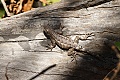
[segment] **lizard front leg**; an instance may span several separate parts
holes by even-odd
[[[50,38],[51,43],[48,47],[47,50],[50,49],[52,51],[53,48],[55,48],[56,44],[54,39]]]
[[[46,47],[49,47],[45,50],[49,50],[49,48],[52,52],[52,50],[56,45],[55,41],[46,30],[43,31],[44,35],[48,38],[46,39],[50,39],[51,42],[49,46]]]

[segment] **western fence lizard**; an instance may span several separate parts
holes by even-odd
[[[51,28],[47,27],[49,26],[44,26],[44,30],[43,30],[45,35],[46,35],[48,39],[48,36],[51,41],[52,45],[50,47],[51,51],[57,44],[60,48],[68,50],[68,56],[72,56],[74,61],[74,58],[76,61],[76,54],[77,56],[76,51],[83,52],[84,52],[84,50],[81,45],[78,44],[78,40],[81,39],[80,37],[76,36],[75,40],[73,40],[65,36],[61,35],[56,32]],[[93,35],[91,35],[92,33],[88,34],[87,34],[85,38],[81,40],[85,40],[89,37]]]
[[[80,46],[77,42],[77,40],[75,41],[69,38],[59,34],[52,29],[48,27],[45,26],[44,29],[45,36],[46,34],[48,38],[48,35],[51,41],[52,45],[50,46],[51,50],[52,50],[57,44],[60,48],[70,50],[68,52],[68,56],[71,56],[75,54],[76,53],[72,52],[76,50],[81,51],[82,47],[83,46]]]

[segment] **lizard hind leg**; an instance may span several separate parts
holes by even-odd
[[[81,40],[86,40],[90,37],[94,36],[94,34],[92,33],[88,33],[86,34],[82,35],[84,36],[76,36],[74,40],[77,44],[78,43],[80,39]]]
[[[70,48],[68,51],[68,56],[72,56],[70,57],[74,59],[71,60],[71,62],[75,60],[76,64],[77,64],[76,54],[76,50],[75,52],[74,48]]]

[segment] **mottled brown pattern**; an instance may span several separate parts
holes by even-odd
[[[69,38],[64,36],[57,33],[52,29],[46,26],[44,28],[44,32],[50,37],[52,44],[53,45],[55,45],[51,47],[51,51],[57,44],[60,48],[70,50],[68,54],[69,56],[70,54],[73,55],[71,53],[75,54],[71,51],[77,50],[81,51],[82,47],[83,46],[78,45],[78,43],[73,40]],[[71,48],[72,48],[72,49],[71,50]]]

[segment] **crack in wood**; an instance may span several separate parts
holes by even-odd
[[[28,40],[21,40],[9,41],[0,41],[0,43],[11,43],[22,42],[26,42],[39,40],[46,40],[44,39],[30,39]]]
[[[22,69],[20,69],[9,67],[10,68],[14,70],[26,72],[37,73],[38,73],[40,72],[30,71]]]
[[[66,74],[42,74],[45,75],[59,75],[64,76],[75,77],[80,77],[76,75],[77,76],[74,75]]]
[[[107,7],[103,6],[101,7],[96,7],[99,8],[109,8],[120,7],[120,6],[112,6],[108,7],[107,5]]]
[[[92,32],[95,33],[103,33],[101,34],[107,33],[118,34],[120,33],[109,31],[105,30],[103,31],[99,32],[101,31],[97,32]]]

